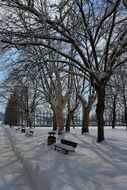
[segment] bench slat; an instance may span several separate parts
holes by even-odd
[[[31,131],[27,131],[26,134],[27,138],[29,136],[33,136],[33,133],[35,132]]]
[[[64,139],[61,139],[61,143],[64,144],[71,146],[75,148],[77,147],[77,143],[75,142]]]
[[[55,146],[55,150],[58,149],[64,150],[62,151],[66,154],[70,152],[74,152],[76,147],[77,147],[77,143],[75,142],[69,141],[65,139],[61,139],[61,142],[59,143],[55,143],[54,146]]]
[[[68,151],[74,151],[74,148],[71,146],[60,143],[55,143],[54,146],[59,148],[64,149]]]

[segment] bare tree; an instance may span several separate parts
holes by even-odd
[[[19,117],[18,111],[17,107],[18,109],[16,102],[15,103],[16,94],[17,93],[11,95],[9,101],[8,99],[7,105],[5,110],[4,123],[9,125],[11,127],[17,125],[18,125],[19,121],[18,123]]]
[[[27,1],[12,0],[4,1],[0,1],[1,8],[5,10],[7,8],[14,13],[10,18],[2,20],[2,26],[0,30],[2,41],[12,47],[13,46],[20,48],[26,46],[42,46],[55,52],[62,56],[62,61],[60,57],[58,57],[56,62],[65,62],[66,64],[70,64],[81,71],[90,80],[91,84],[95,89],[97,93],[97,109],[96,109],[98,124],[98,130],[97,141],[100,142],[104,140],[104,120],[103,116],[105,105],[105,89],[108,81],[113,72],[118,66],[126,61],[126,58],[123,56],[126,50],[127,29],[126,26],[126,13],[122,7],[123,5],[121,0],[109,1],[84,1],[80,0],[76,1],[66,1],[57,3],[50,6],[48,0],[43,4],[38,0],[38,6],[28,6]],[[67,49],[59,49],[47,41],[48,38],[54,42],[58,41],[64,43]],[[70,54],[70,50],[72,45],[78,55],[73,58]],[[19,16],[24,18],[24,22],[20,23]],[[60,95],[61,102],[64,98]],[[59,87],[57,92],[59,95]],[[30,20],[26,18],[30,17]]]
[[[66,74],[61,74],[59,71],[59,67],[57,62],[55,62],[51,65],[44,61],[46,60],[43,60],[43,64],[45,62],[45,64],[41,68],[41,70],[39,66],[38,74],[39,72],[40,85],[43,90],[43,94],[45,98],[45,99],[51,106],[51,108],[53,112],[53,128],[54,130],[58,129],[58,134],[62,134],[60,133],[63,132],[64,128],[63,111],[67,102],[70,92],[69,88],[65,85],[67,83],[66,80]],[[63,82],[64,80],[64,83]]]
[[[36,108],[39,103],[40,100],[38,91],[37,90],[37,83],[31,70],[31,74],[29,70],[24,70],[22,67],[22,70],[17,70],[16,65],[14,70],[12,69],[8,77],[4,82],[3,88],[2,89],[1,96],[8,100],[9,100],[9,94],[14,94],[13,103],[18,109],[17,113],[18,113],[20,120],[22,120],[22,123],[24,123],[23,120],[26,121],[27,126],[31,127],[30,126],[32,125]],[[7,92],[9,93],[4,93]]]
[[[118,104],[120,92],[120,89],[118,83],[117,85],[118,81],[116,77],[118,76],[114,75],[111,78],[111,79],[108,84],[106,91],[106,97],[105,101],[106,107],[105,113],[107,109],[110,110],[110,118],[112,122],[112,129],[116,128],[115,127],[117,114],[119,107],[118,109]]]
[[[120,90],[120,95],[122,98],[124,112],[124,116],[126,125],[126,130],[127,128],[127,89],[126,80],[127,74],[127,70],[126,66],[123,66],[119,71],[119,77],[118,81],[119,83],[119,87],[121,91]]]
[[[71,123],[73,126],[73,128],[75,128],[74,125],[75,125],[74,121],[75,123],[74,119],[74,115],[79,106],[78,92],[77,91],[76,86],[77,88],[76,83],[76,78],[73,74],[69,74],[68,79],[68,88],[71,89],[71,93],[69,95],[67,103],[67,117],[66,124],[65,128],[66,126],[66,131],[70,131]]]
[[[95,103],[96,98],[96,94],[95,90],[93,90],[92,91],[91,86],[88,85],[87,88],[87,94],[86,96],[80,95],[82,94],[78,95],[78,96],[81,102],[82,108],[82,113],[83,111],[82,116],[82,134],[86,132],[89,132],[89,128],[90,112],[91,111],[94,101]]]

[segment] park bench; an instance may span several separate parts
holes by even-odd
[[[60,143],[56,143],[54,144],[55,148],[55,150],[59,150],[58,149],[63,151],[63,153],[68,154],[70,152],[74,152],[76,147],[77,147],[77,143],[75,142],[64,139],[61,139]]]
[[[28,137],[33,136],[34,131],[30,129],[29,129],[27,130],[26,131],[26,136]]]
[[[15,129],[17,130],[15,131],[20,131],[20,127],[19,127]]]

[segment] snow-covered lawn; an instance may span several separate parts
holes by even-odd
[[[60,136],[56,136],[58,143],[62,137],[79,143],[74,153],[64,154],[60,151],[55,151],[53,145],[47,145],[47,140],[48,134],[51,130],[51,128],[37,128],[35,129],[33,137],[26,137],[24,133],[18,132],[14,129],[7,129],[9,137],[11,141],[12,145],[18,156],[29,173],[29,174],[36,186],[38,190],[127,190],[127,132],[124,126],[113,130],[107,127],[105,129],[105,141],[101,143],[96,143],[96,127],[90,127],[90,133],[82,135],[80,134],[81,128],[71,129],[71,133],[66,133]]]

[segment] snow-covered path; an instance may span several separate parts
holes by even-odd
[[[54,151],[54,145],[47,146],[47,140],[48,134],[52,129],[47,127],[45,128],[35,128],[33,137],[26,137],[26,135],[15,129],[17,128],[9,128],[9,126],[3,126],[14,150],[18,157],[22,162],[37,190],[127,190],[127,132],[125,127],[118,127],[114,130],[110,127],[105,127],[105,141],[101,143],[96,142],[97,127],[90,127],[90,133],[82,135],[80,128],[72,129],[69,133],[65,133],[60,136],[56,135],[56,141],[59,142],[61,138],[68,139],[78,143],[78,145],[74,153],[67,154],[69,155],[64,154],[60,151]],[[24,187],[23,190],[27,190]],[[13,190],[9,188],[8,190]]]
[[[2,127],[0,127],[0,190],[33,190],[27,175],[26,174],[24,170],[22,165],[13,151],[7,136]]]

